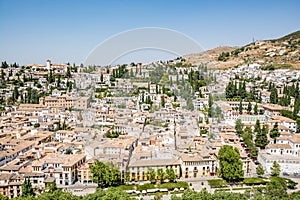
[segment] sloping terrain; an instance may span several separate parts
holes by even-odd
[[[300,69],[300,30],[292,33],[281,38],[270,40],[260,40],[242,47],[220,47],[197,54],[192,54],[184,56],[187,62],[193,64],[206,63],[209,68],[229,68],[238,65],[242,64],[259,63],[263,65],[278,64],[288,64],[296,68]]]

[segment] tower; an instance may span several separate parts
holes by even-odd
[[[47,70],[50,70],[51,68],[51,61],[48,59],[46,62],[46,66]]]

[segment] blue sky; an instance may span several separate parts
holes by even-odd
[[[259,39],[267,39],[280,37],[289,33],[300,29],[300,1],[296,0],[279,1],[275,0],[249,1],[221,1],[161,0],[110,0],[53,0],[49,1],[43,0],[0,0],[0,59],[22,64],[31,63],[44,63],[48,58],[57,63],[72,62],[81,63],[95,46],[114,34],[135,28],[148,27],[159,27],[171,29],[184,33],[194,39],[205,49],[209,49],[223,45],[237,46],[246,44],[252,41],[252,38]]]

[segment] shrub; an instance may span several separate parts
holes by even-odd
[[[220,187],[225,187],[229,185],[225,180],[221,179],[215,179],[213,180],[208,180],[209,185],[213,188]]]
[[[154,184],[146,183],[148,184],[141,185],[137,185],[137,190],[141,190],[154,189],[155,187],[155,185]]]
[[[176,188],[182,188],[186,189],[189,188],[188,183],[186,182],[179,182],[175,183],[167,182],[169,183],[165,183],[159,184],[158,183],[157,188],[165,188],[169,190],[172,190]]]
[[[119,189],[124,190],[134,190],[136,186],[134,185],[121,185],[116,187]]]
[[[266,184],[267,182],[265,179],[261,178],[244,178],[243,183],[247,185],[253,185]]]

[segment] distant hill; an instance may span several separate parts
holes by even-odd
[[[196,64],[202,63],[206,63],[210,68],[229,68],[238,65],[248,64],[253,63],[258,63],[263,65],[267,65],[274,64],[278,66],[282,64],[286,64],[290,65],[295,68],[300,68],[300,31],[297,31],[277,39],[267,40],[260,40],[249,44],[242,47],[227,47],[229,46],[220,47],[200,53],[196,54],[192,54],[184,56],[187,63]]]
[[[269,41],[280,42],[292,40],[296,40],[298,39],[299,41],[300,35],[300,30],[298,31],[297,31],[282,37],[277,39],[271,40]]]

